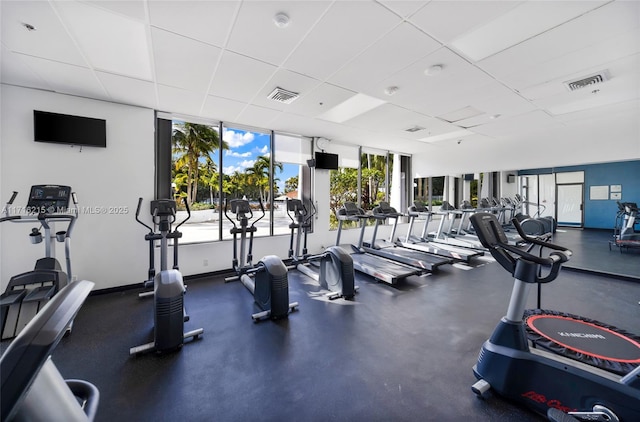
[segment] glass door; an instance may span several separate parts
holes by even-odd
[[[583,184],[563,184],[556,187],[557,209],[557,220],[559,226],[582,227],[583,225]]]

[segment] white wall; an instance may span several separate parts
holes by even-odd
[[[37,184],[58,184],[71,186],[78,196],[81,212],[72,237],[72,266],[75,277],[96,282],[95,290],[137,284],[143,281],[147,275],[148,251],[144,238],[146,230],[135,222],[134,215],[138,197],[144,197],[146,209],[154,191],[154,110],[24,88],[1,85],[0,200],[4,205],[13,190],[19,191],[14,206],[25,206],[30,186]],[[107,119],[107,148],[82,148],[33,142],[33,109]],[[44,255],[44,244],[32,245],[28,240],[31,224],[2,223],[0,227],[0,290],[4,291],[11,276],[32,269],[36,260]],[[232,241],[180,245],[180,270],[186,276],[231,269]],[[335,243],[336,231],[329,231],[329,171],[315,170],[315,197],[318,202],[318,215],[315,231],[308,239],[309,252],[316,253]],[[254,262],[266,255],[287,256],[289,236],[257,237],[254,243]],[[357,243],[360,230],[344,230],[341,244]],[[61,243],[56,247],[56,255],[64,267],[64,249]],[[390,227],[386,225],[379,230],[381,238],[389,237]],[[88,207],[95,209],[106,206],[107,212],[98,214],[87,212]],[[124,213],[108,213],[109,208],[128,210]]]
[[[77,193],[80,207],[107,207],[106,213],[94,214],[82,209],[72,239],[72,260],[73,272],[77,277],[94,281],[98,289],[133,283],[146,275],[146,249],[140,239],[144,234],[133,218],[138,197],[151,198],[153,194],[154,166],[154,114],[152,110],[109,103],[42,91],[2,85],[1,90],[1,138],[0,201],[6,202],[13,190],[20,192],[13,206],[25,206],[31,184],[54,184],[69,185]],[[33,133],[33,109],[106,119],[107,148],[82,148],[34,142]],[[0,288],[4,290],[11,276],[32,269],[37,258],[44,256],[44,244],[31,245],[27,236],[33,224],[2,223],[0,227]],[[62,243],[57,243],[56,254],[64,267],[64,249]],[[128,207],[128,214],[110,213],[108,209]]]
[[[135,222],[134,215],[138,197],[144,197],[146,207],[154,192],[154,115],[153,110],[17,87],[1,85],[0,201],[4,204],[14,189],[20,193],[13,205],[25,206],[30,186],[37,184],[58,184],[71,186],[78,195],[80,207],[128,207],[128,213],[93,214],[82,209],[72,237],[72,263],[74,275],[81,279],[88,279],[96,283],[95,290],[140,283],[147,275],[148,251],[144,238],[146,230]],[[81,153],[77,147],[33,142],[33,109],[107,119],[107,149],[84,147]],[[30,245],[28,234],[32,225],[4,223],[0,226],[0,290],[4,291],[11,276],[32,269],[37,258],[44,256],[44,244]],[[232,252],[231,241],[197,244],[187,244],[180,247],[180,269],[185,276],[224,270],[231,268]],[[316,253],[335,242],[335,232],[328,232],[328,214],[329,180],[328,171],[316,171],[316,186],[319,209],[316,232],[309,237],[309,251]],[[268,238],[256,238],[254,246],[254,261],[272,253],[286,258],[289,236],[275,236]],[[55,254],[64,266],[64,247],[59,243]],[[357,231],[349,231],[344,238],[348,242],[357,242]]]

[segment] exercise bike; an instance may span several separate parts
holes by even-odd
[[[561,415],[567,420],[612,421],[640,421],[640,337],[594,320],[559,312],[538,310],[525,312],[527,294],[532,284],[547,283],[556,279],[563,263],[569,260],[572,251],[564,247],[543,241],[525,234],[515,218],[513,223],[522,238],[527,242],[540,248],[540,257],[508,244],[503,230],[494,214],[480,213],[472,216],[471,221],[481,242],[498,262],[516,278],[506,316],[502,318],[489,340],[484,343],[473,371],[478,380],[472,387],[472,391],[481,397],[490,389],[502,396],[519,402],[541,414],[548,414],[549,419],[558,420]]]
[[[172,230],[172,225],[176,219],[176,201],[168,199],[151,200],[151,212],[153,223],[159,227],[161,245],[160,250],[161,271],[155,275],[153,284],[154,288],[154,341],[130,349],[130,355],[135,355],[147,352],[165,352],[180,349],[188,338],[198,339],[204,329],[200,328],[184,333],[184,322],[190,320],[184,309],[184,297],[186,290],[181,273],[176,269],[178,240],[182,236],[176,229],[190,218],[190,212],[188,204],[185,199],[185,205],[187,212],[187,217]],[[168,269],[168,239],[174,239],[174,269]],[[143,199],[139,198],[136,214],[138,217]]]
[[[338,246],[329,246],[323,253],[315,255],[308,254],[307,243],[307,237],[308,231],[311,227],[311,220],[317,211],[311,202],[314,211],[309,212],[301,199],[286,199],[287,214],[291,220],[289,227],[291,231],[289,252],[288,256],[297,270],[318,282],[320,286],[329,291],[326,295],[330,300],[339,298],[352,299],[359,288],[354,285],[354,268],[352,256]],[[303,243],[301,256],[300,251],[301,243]]]
[[[251,293],[260,311],[251,315],[255,323],[267,318],[274,320],[288,317],[289,312],[295,311],[298,306],[298,302],[289,303],[288,278],[288,269],[279,257],[272,255],[265,256],[256,264],[252,265],[252,251],[254,234],[257,230],[255,224],[266,215],[262,202],[260,201],[261,216],[255,219],[248,200],[242,199],[232,199],[228,203],[225,199],[224,215],[233,225],[229,232],[233,235],[233,260],[232,265],[235,276],[225,278],[225,282],[239,280]],[[238,224],[228,214],[228,209],[234,214]]]

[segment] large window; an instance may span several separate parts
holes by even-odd
[[[179,203],[178,222],[185,217],[184,201],[188,202],[191,212],[191,220],[180,228],[183,233],[182,241],[188,243],[213,241],[231,238],[230,229],[232,225],[224,215],[225,204],[233,198],[244,198],[249,200],[256,218],[261,215],[261,203],[266,215],[258,222],[255,236],[267,236],[275,234],[288,234],[290,221],[286,213],[285,199],[302,197],[302,179],[309,180],[309,171],[305,161],[311,158],[311,143],[308,138],[280,134],[204,121],[195,122],[182,119],[172,119],[171,130],[158,131],[160,137],[166,137],[165,141],[159,140],[159,151],[163,151],[162,144],[171,138],[170,165],[168,157],[166,166],[170,166],[171,178],[169,182],[159,175],[160,184],[171,184],[171,188],[160,186],[157,190],[159,196],[173,196]],[[166,168],[163,160],[159,158],[159,168]],[[311,192],[308,180],[304,186],[307,192]]]

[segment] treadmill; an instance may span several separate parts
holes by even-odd
[[[422,201],[416,200],[409,208],[408,212],[409,218],[409,224],[407,234],[404,239],[399,238],[396,244],[405,248],[414,249],[452,259],[459,262],[469,263],[473,257],[484,256],[484,251],[467,248],[442,243],[430,242],[427,232],[428,226],[432,218],[433,212],[429,211],[427,205]],[[412,234],[414,223],[417,217],[425,217],[423,230],[419,238]]]
[[[358,221],[362,226],[358,245],[351,245],[353,251],[352,256],[354,269],[359,272],[366,274],[380,281],[393,285],[410,276],[422,274],[419,269],[398,263],[390,260],[366,253],[362,247],[365,223],[361,220],[367,220],[372,217],[367,214],[353,202],[346,202],[342,208],[337,211],[336,216],[338,220],[338,225],[336,246],[340,246],[340,241],[341,233],[344,221]]]
[[[413,249],[411,249],[396,245],[393,241],[398,220],[403,214],[399,213],[386,202],[381,201],[379,205],[373,209],[371,216],[376,220],[374,228],[372,240],[369,244],[364,243],[362,247],[368,253],[418,268],[423,272],[435,272],[439,266],[453,263],[453,259],[435,255]],[[395,219],[394,225],[391,233],[389,241],[376,241],[377,232],[380,224],[390,218]],[[361,236],[363,237],[365,226],[363,226]]]

